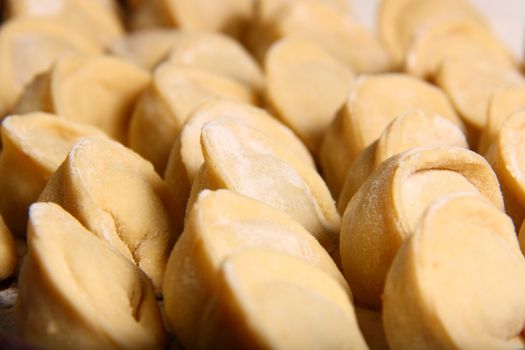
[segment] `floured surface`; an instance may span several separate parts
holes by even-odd
[[[123,256],[116,252],[111,247],[87,230],[67,212],[56,204],[46,203],[39,203],[31,206],[28,233],[28,242],[29,250],[19,277],[20,294],[15,311],[15,323],[21,334],[32,342],[48,349],[61,344],[67,347],[77,344],[81,350],[95,347],[108,348],[126,348],[129,340],[144,347],[158,348],[165,342],[165,336],[151,281]]]
[[[414,228],[419,220],[423,211],[436,199],[445,195],[457,192],[463,192],[481,195],[477,188],[464,177],[460,174],[456,172],[448,170],[427,170],[418,172],[408,178],[404,183],[401,192],[402,199],[401,201],[407,220],[408,227]]]
[[[199,330],[204,327],[205,310],[210,307],[211,298],[219,292],[217,285],[217,274],[223,262],[231,255],[253,248],[265,249],[295,257],[318,268],[331,277],[350,295],[347,283],[327,253],[311,234],[289,216],[258,201],[227,190],[210,191],[206,190],[200,193],[186,222],[186,227],[170,256],[163,285],[167,319],[170,325],[184,345],[191,349],[198,340]]]
[[[378,140],[363,150],[352,164],[348,171],[343,188],[338,199],[338,209],[342,214],[347,204],[358,189],[366,180],[374,170],[378,168],[382,162],[395,155],[419,147],[440,147],[447,146],[468,148],[465,136],[458,126],[446,119],[437,115],[430,115],[416,108],[394,119],[385,129]]]
[[[229,347],[249,347],[253,344],[261,348],[294,348],[301,349],[328,348],[338,348],[367,349],[364,340],[358,328],[353,308],[342,289],[319,270],[295,258],[263,250],[248,250],[231,256],[225,262],[218,276],[220,289],[215,298],[216,306],[210,314],[208,325],[200,341],[204,347],[217,343]],[[236,322],[238,336],[221,344],[219,320],[221,315],[226,315],[223,321]]]
[[[294,156],[289,156],[282,146],[276,144],[269,138],[256,130],[238,123],[215,122],[206,125],[202,132],[202,144],[204,148],[205,158],[210,167],[221,179],[227,187],[247,196],[258,199],[291,215],[311,233],[330,251],[334,249],[337,239],[335,238],[339,219],[332,199],[323,183],[318,181],[320,177],[310,167],[306,167],[302,161]]]
[[[507,349],[523,347],[522,328],[525,321],[525,303],[523,296],[525,289],[525,262],[519,249],[511,220],[479,196],[453,195],[436,202],[424,215],[414,235],[409,239],[396,258],[388,276],[385,289],[384,318],[385,328],[388,340],[396,348],[410,348],[417,344],[419,348],[482,348]]]
[[[160,177],[155,173],[151,164],[130,150],[116,142],[92,137],[78,142],[70,153],[66,161],[52,177],[40,197],[40,201],[49,201],[58,203],[71,213],[85,226],[96,235],[105,240],[144,271],[152,279],[157,292],[160,292],[166,262],[172,247],[181,230],[182,219],[177,216],[177,203]]]
[[[233,120],[244,123],[263,132],[269,136],[286,144],[292,151],[292,153],[304,159],[305,163],[309,164],[313,167],[314,165],[312,157],[299,139],[289,129],[282,125],[269,114],[263,110],[236,102],[232,102],[225,100],[217,100],[202,104],[196,109],[182,128],[180,136],[181,140],[181,146],[180,153],[186,167],[188,175],[193,178],[204,161],[200,144],[201,129],[207,122],[222,120]]]
[[[386,276],[395,257],[405,240],[413,234],[413,229],[426,205],[444,195],[461,192],[480,193],[480,197],[492,202],[495,207],[503,212],[503,200],[497,179],[488,162],[474,152],[460,148],[445,147],[441,148],[419,148],[408,151],[388,159],[367,179],[352,198],[343,215],[340,239],[340,247],[343,270],[358,304],[379,310]]]
[[[420,147],[429,147],[452,146],[468,148],[464,134],[458,126],[450,121],[438,115],[427,114],[420,110],[416,110],[407,112],[394,120],[384,131],[378,141],[376,153],[376,164],[379,165],[379,163],[394,155],[413,148]]]

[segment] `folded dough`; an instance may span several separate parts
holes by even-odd
[[[338,283],[323,271],[299,259],[280,253],[259,249],[252,249],[240,252],[228,257],[222,265],[217,278],[217,294],[207,308],[197,347],[201,349],[215,348],[220,349],[244,348],[259,349],[368,349],[357,324],[354,310],[348,296]]]
[[[387,71],[392,67],[390,57],[377,38],[351,16],[347,11],[343,11],[337,6],[316,0],[303,0],[301,1],[289,1],[279,7],[279,11],[274,11],[258,32],[264,34],[255,42],[257,46],[253,48],[255,56],[262,62],[268,49],[272,43],[282,38],[293,37],[309,40],[321,47],[357,73],[373,73]]]
[[[503,89],[514,88],[525,88],[525,79],[520,73],[512,67],[505,66],[484,58],[479,58],[475,59],[454,59],[443,62],[441,67],[437,74],[436,79],[438,84],[447,94],[465,122],[469,126],[470,126],[478,135],[485,126],[488,118],[488,108],[490,100],[493,94]]]
[[[461,192],[473,193],[490,201],[503,212],[503,201],[496,176],[485,159],[471,151],[454,147],[442,147],[440,148],[422,148],[414,149],[388,159],[369,177],[352,198],[343,216],[340,239],[340,248],[343,270],[357,302],[364,306],[377,309],[381,308],[381,297],[386,276],[392,261],[404,240],[411,235],[423,211],[434,201],[447,194]]]
[[[115,0],[98,0],[93,1],[77,0],[54,0],[50,1],[28,0],[6,0],[6,10],[8,18],[29,17],[46,17],[51,18],[56,22],[68,27],[97,43],[102,47],[110,43],[124,34],[124,29],[120,19],[120,15],[118,5]]]
[[[194,109],[204,102],[220,97],[246,103],[253,104],[257,103],[257,96],[253,91],[243,84],[217,73],[194,67],[181,65],[171,62],[165,62],[155,69],[151,85],[143,92],[134,109],[128,132],[128,142],[131,148],[154,164],[155,168],[160,174],[164,173],[170,150],[179,132],[182,125]]]
[[[187,211],[189,212],[200,191],[204,189],[228,189],[263,202],[290,215],[313,235],[330,253],[337,249],[340,218],[327,187],[317,172],[301,158],[289,152],[289,149],[264,133],[242,123],[231,121],[217,121],[205,124],[202,129],[201,138],[205,162],[194,180]]]
[[[338,111],[345,103],[353,78],[353,74],[345,65],[338,61],[318,45],[310,41],[291,37],[279,40],[271,46],[265,58],[266,84],[265,97],[270,109],[286,124],[297,133],[313,154],[317,154],[321,144],[323,135]]]
[[[17,331],[26,339],[40,348],[49,349],[162,349],[166,339],[160,313],[150,280],[124,257],[83,227],[80,223],[58,205],[51,203],[38,203],[31,206],[28,234],[28,254],[25,260],[19,280],[19,294],[14,314]]]
[[[38,74],[47,70],[58,57],[74,53],[95,54],[100,53],[100,47],[76,32],[49,19],[31,18],[24,17],[7,21],[0,29],[0,77],[0,118],[10,112],[26,85]]]
[[[161,28],[153,28],[151,29],[141,30],[129,33],[125,36],[111,43],[107,48],[110,53],[125,59],[146,69],[152,70],[166,58],[172,47],[181,41],[187,40],[186,33],[175,29]]]
[[[178,236],[182,231],[183,218],[177,217],[178,203],[172,196],[166,185],[154,170],[151,164],[130,150],[115,141],[93,137],[81,140],[74,146],[66,159],[48,182],[38,201],[57,203],[79,220],[86,228],[102,239],[110,243],[114,248],[144,271],[152,281],[157,293],[161,291],[163,277],[169,254]]]
[[[464,134],[457,125],[444,118],[437,115],[429,115],[420,110],[411,110],[394,119],[384,130],[379,139],[363,150],[352,164],[349,170],[337,203],[339,214],[343,214],[350,199],[371,174],[375,170],[386,160],[395,155],[414,148],[426,147],[454,146],[469,149]]]
[[[193,180],[204,162],[204,158],[200,142],[201,134],[201,129],[207,122],[222,120],[238,121],[249,125],[284,145],[288,148],[290,152],[303,159],[305,163],[315,169],[315,164],[311,156],[306,148],[294,133],[265,111],[261,109],[242,103],[219,99],[203,103],[193,111],[182,127],[179,135],[173,144],[164,174],[164,178],[167,184],[181,204],[186,203],[189,197]],[[181,205],[181,210],[186,207]]]
[[[388,274],[384,293],[383,320],[389,345],[393,349],[513,349],[524,348],[523,330],[525,319],[525,261],[519,249],[511,220],[489,202],[480,197],[461,194],[444,197],[428,208],[417,227],[414,235],[406,241],[396,257]]]
[[[247,22],[251,19],[253,5],[252,0],[223,0],[219,1],[213,0],[149,0],[145,1],[141,1],[131,8],[130,17],[130,26],[133,30],[158,27],[176,27],[185,30],[211,32],[224,32],[235,37],[241,37]]]
[[[158,28],[135,32],[113,43],[110,47],[111,52],[127,59],[148,69],[152,70],[161,62],[167,60],[179,65],[193,67],[220,74],[244,84],[255,92],[260,94],[264,85],[264,76],[257,63],[240,43],[225,34],[219,33],[184,31],[172,29],[162,29]]]
[[[16,234],[25,235],[29,205],[36,201],[51,176],[65,159],[74,143],[83,137],[94,136],[106,137],[104,133],[97,128],[67,120],[54,115],[40,112],[36,112],[25,115],[11,116],[3,121],[0,129],[3,147],[0,157],[0,210],[9,228]]]
[[[249,24],[244,39],[245,44],[250,50],[257,60],[262,63],[265,57],[266,51],[276,39],[274,34],[271,30],[273,23],[279,16],[290,4],[299,0],[258,0],[254,2],[252,19]],[[351,11],[349,1],[343,0],[319,0],[320,3],[330,6],[344,14],[350,15]],[[309,0],[300,0],[302,1],[311,1]]]
[[[406,58],[407,51],[417,32],[432,22],[444,17],[453,16],[462,16],[476,20],[483,24],[486,22],[483,17],[469,1],[461,0],[382,0],[380,3],[377,22],[379,35],[383,44],[389,51],[397,66],[402,66]]]
[[[220,74],[243,84],[252,90],[256,94],[261,94],[264,86],[264,77],[260,67],[251,55],[245,50],[241,44],[225,34],[217,33],[204,33],[184,32],[185,40],[181,40],[172,46],[171,50],[167,56],[167,60],[180,65],[194,67]]]
[[[325,134],[320,154],[320,163],[325,180],[334,196],[338,196],[344,183],[349,167],[361,151],[378,139],[383,131],[393,119],[410,110],[419,109],[431,115],[439,115],[448,119],[462,127],[462,123],[446,96],[441,90],[426,82],[405,74],[392,73],[385,74],[362,76],[355,81],[346,103],[333,121]]]
[[[444,62],[451,59],[475,60],[480,58],[487,59],[508,67],[517,67],[517,60],[511,53],[490,30],[485,24],[470,16],[452,15],[436,19],[420,29],[414,37],[407,54],[405,70],[415,76],[428,79],[433,77]]]
[[[520,228],[519,227],[525,218],[525,155],[522,150],[525,146],[525,111],[521,111],[514,114],[505,121],[491,146],[485,156],[493,168],[498,177],[505,202],[505,209],[507,213],[513,220],[516,228]]]
[[[198,343],[199,331],[205,321],[204,311],[214,295],[221,292],[217,289],[217,274],[223,262],[228,256],[250,248],[262,248],[293,256],[319,268],[334,279],[350,295],[347,283],[328,254],[310,234],[290,217],[258,201],[227,190],[212,191],[204,190],[200,194],[186,222],[185,229],[172,252],[167,266],[163,287],[164,303],[167,320],[179,340],[188,348],[193,348]]]
[[[147,86],[150,80],[148,72],[120,58],[107,56],[98,56],[76,55],[62,58],[46,73],[37,77],[26,89],[15,109],[15,113],[25,113],[37,111],[44,111],[57,114],[64,118],[91,125],[96,126],[121,143],[126,143],[128,125],[130,120],[134,105],[141,93]]]
[[[488,103],[487,118],[486,123],[482,130],[477,152],[484,155],[497,135],[504,121],[514,113],[519,111],[525,108],[525,86],[522,87],[503,89],[492,94]]]

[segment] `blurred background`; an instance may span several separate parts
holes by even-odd
[[[481,10],[490,21],[495,31],[519,57],[524,58],[525,54],[525,0],[469,0]],[[379,0],[350,0],[358,18],[371,29],[375,29],[376,10]]]

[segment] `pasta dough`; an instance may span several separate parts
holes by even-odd
[[[140,94],[147,86],[150,80],[149,73],[119,58],[102,56],[82,56],[78,55],[61,58],[46,74],[38,76],[26,89],[15,109],[17,113],[25,113],[39,111],[44,111],[62,116],[63,118],[98,127],[119,142],[126,143],[128,125],[134,105]]]
[[[95,137],[84,139],[75,144],[67,158],[51,178],[40,196],[39,201],[57,203],[73,215],[90,231],[113,246],[116,250],[135,264],[152,280],[156,292],[160,294],[165,267],[171,250],[177,238],[182,231],[182,218],[176,217],[178,203],[172,196],[166,185],[148,162],[130,150],[116,142]]]
[[[167,318],[171,327],[186,347],[193,348],[199,341],[199,330],[206,327],[205,311],[214,296],[219,293],[217,275],[222,264],[229,256],[250,248],[262,248],[296,257],[318,268],[334,279],[349,294],[346,282],[329,255],[313,237],[290,217],[260,202],[226,190],[211,192],[206,190],[201,192],[186,223],[185,229],[171,254],[166,271],[163,290]]]
[[[390,73],[386,74],[363,76],[356,80],[346,103],[332,122],[324,137],[320,155],[320,162],[326,182],[334,196],[338,196],[344,183],[349,167],[361,151],[378,139],[383,131],[393,119],[409,110],[418,109],[431,115],[436,114],[446,118],[462,127],[462,123],[444,93],[435,87],[425,82],[405,74]]]
[[[51,114],[38,112],[25,115],[11,116],[5,119],[1,126],[1,131],[3,148],[0,157],[0,209],[7,224],[14,233],[21,235],[25,235],[27,220],[27,212],[30,204],[36,201],[51,176],[65,159],[74,143],[83,137],[94,136],[105,137],[104,133],[96,128],[76,123]]]
[[[205,326],[201,333],[198,348],[204,349],[212,347],[220,349],[243,348],[265,349],[272,348],[316,349],[320,348],[357,349],[368,349],[359,330],[352,305],[343,289],[330,277],[321,270],[310,265],[302,260],[279,253],[262,250],[245,250],[226,259],[219,272],[217,287],[218,292],[206,315]],[[224,324],[232,326],[225,329]]]
[[[271,47],[266,57],[265,68],[267,76],[266,95],[268,104],[278,117],[298,134],[314,155],[318,153],[322,140],[323,135],[338,111],[345,103],[353,78],[353,73],[318,46],[306,40],[289,38],[278,41]]]
[[[313,235],[330,253],[337,249],[340,218],[336,210],[334,202],[321,178],[314,169],[305,164],[303,160],[289,153],[287,148],[257,130],[238,122],[228,121],[207,123],[202,129],[201,140],[205,162],[194,181],[187,211],[191,210],[192,205],[200,191],[204,189],[228,189],[263,202],[290,215]]]
[[[457,125],[442,117],[435,115],[431,116],[419,110],[414,110],[405,113],[392,121],[383,132],[380,138],[361,152],[348,171],[346,179],[337,203],[339,212],[343,214],[350,199],[371,174],[375,170],[386,160],[395,155],[414,148],[425,147],[455,146],[468,149],[468,146],[464,135]]]
[[[519,250],[512,223],[509,218],[480,196],[451,195],[435,203],[424,214],[413,236],[406,242],[394,261],[387,278],[384,296],[383,319],[388,342],[392,349],[470,349],[481,348],[502,349],[521,348],[525,344],[522,335],[525,318],[525,261]]]
[[[154,164],[155,168],[160,174],[164,172],[169,153],[173,143],[179,132],[182,125],[194,109],[203,103],[219,97],[252,104],[256,103],[257,95],[243,84],[216,73],[197,68],[180,65],[171,62],[167,62],[157,67],[153,74],[153,80],[150,86],[143,92],[134,109],[128,132],[128,141],[131,148]]]
[[[20,292],[15,311],[15,320],[19,331],[24,337],[43,349],[135,349],[143,348],[162,349],[166,340],[159,309],[156,303],[152,285],[149,279],[123,256],[115,251],[105,242],[96,237],[59,206],[51,203],[38,203],[31,206],[28,236],[29,252],[23,266],[19,281]]]
[[[340,240],[340,248],[343,270],[357,301],[364,306],[377,309],[381,308],[381,297],[386,276],[392,261],[402,244],[412,233],[424,210],[434,201],[449,193],[467,192],[487,199],[503,212],[503,201],[496,176],[486,161],[476,153],[460,148],[442,147],[415,149],[390,158],[381,165],[358,190],[350,202],[343,216]]]

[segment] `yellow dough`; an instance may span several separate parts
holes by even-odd
[[[245,44],[259,61],[263,62],[266,51],[275,39],[275,35],[270,31],[276,18],[292,3],[300,1],[312,1],[310,0],[255,0],[253,7],[253,15],[244,37]],[[351,14],[350,2],[345,0],[317,0],[318,2],[332,7],[343,14],[347,15]]]
[[[21,18],[8,21],[0,28],[0,77],[0,117],[10,112],[23,90],[24,86],[32,80],[34,76],[47,70],[57,58],[68,54],[77,53],[96,54],[101,50],[97,45],[75,32],[48,19]]]
[[[164,304],[169,325],[174,330],[177,337],[187,348],[194,348],[198,341],[198,331],[204,326],[206,307],[217,292],[217,274],[221,265],[228,256],[249,248],[262,248],[297,257],[322,270],[338,282],[346,292],[350,293],[346,282],[329,255],[313,237],[290,217],[260,202],[226,190],[211,192],[206,190],[201,192],[186,222],[185,229],[170,255],[163,286]]]
[[[256,199],[290,215],[313,235],[330,253],[337,249],[340,223],[340,218],[326,185],[316,171],[302,159],[290,153],[288,148],[258,130],[241,123],[232,121],[217,121],[203,125],[201,136],[201,141],[205,162],[194,180],[187,211],[190,210],[199,192],[204,189],[228,189],[251,198]]]
[[[485,159],[471,151],[453,147],[421,148],[408,151],[385,161],[358,190],[349,203],[344,214],[341,227],[340,248],[343,270],[357,302],[364,306],[379,309],[381,305],[381,297],[386,276],[392,261],[404,240],[411,235],[423,211],[434,201],[447,194],[461,192],[471,193],[486,198],[503,212],[503,201],[496,176]]]
[[[265,22],[270,21],[274,17],[287,6],[292,2],[305,1],[311,1],[309,0],[256,0],[254,8],[254,15],[258,21]],[[351,9],[349,1],[343,0],[316,0],[319,2],[332,7],[346,14],[350,14]]]
[[[20,116],[11,116],[5,119],[0,127],[3,147],[0,157],[0,211],[10,229],[16,234],[25,235],[29,205],[37,199],[50,177],[65,159],[74,143],[83,137],[92,136],[104,136],[103,132],[93,127],[80,124],[60,118],[54,115],[38,112]]]
[[[16,267],[17,257],[17,253],[16,248],[15,241],[11,233],[3,220],[2,216],[0,216],[0,281],[1,281],[11,276],[14,272]]]
[[[131,148],[154,164],[155,168],[160,174],[164,172],[171,148],[183,124],[193,110],[201,104],[217,97],[253,104],[257,103],[257,97],[252,90],[241,83],[216,73],[197,68],[167,62],[158,66],[153,74],[152,84],[144,91],[135,107],[128,132],[128,142]]]
[[[113,43],[110,48],[111,52],[145,68],[151,70],[164,60],[169,60],[179,65],[194,67],[221,74],[240,82],[257,92],[261,92],[264,85],[264,77],[258,64],[240,44],[231,38],[221,33],[210,33],[181,31],[170,29],[150,29],[133,33]]]
[[[522,222],[522,224],[520,228],[518,236],[520,248],[522,252],[522,253],[525,257],[525,226]]]
[[[103,56],[70,56],[58,60],[49,72],[39,76],[28,86],[14,110],[18,113],[25,113],[37,111],[44,111],[57,114],[64,118],[100,128],[113,138],[122,143],[126,142],[128,125],[134,105],[140,94],[147,86],[150,80],[149,73],[119,58]]]
[[[378,21],[378,32],[383,43],[390,53],[397,65],[402,65],[406,57],[406,52],[411,43],[418,31],[432,22],[448,16],[463,16],[483,22],[482,17],[470,3],[470,1],[460,0],[383,0],[379,4]]]
[[[108,51],[112,54],[123,58],[146,69],[152,70],[167,57],[172,47],[178,43],[187,40],[186,33],[174,29],[160,28],[153,28],[129,33],[125,36],[115,41],[108,47]]]
[[[151,283],[147,277],[124,257],[83,227],[79,222],[56,204],[48,203],[38,203],[31,206],[28,236],[29,251],[24,263],[19,280],[19,294],[15,311],[16,330],[27,340],[42,349],[162,349],[166,339],[160,314]]]
[[[65,161],[50,179],[38,201],[57,203],[69,212],[93,233],[110,244],[120,253],[141,268],[152,281],[156,291],[160,292],[166,264],[171,250],[178,236],[182,231],[183,219],[176,216],[180,211],[176,202],[166,185],[154,170],[150,163],[117,142],[99,138],[86,138],[75,144]]]
[[[305,163],[315,169],[315,165],[311,156],[306,148],[295,134],[266,112],[264,110],[241,103],[218,99],[207,102],[196,108],[182,127],[180,134],[175,141],[170,153],[164,176],[165,181],[176,197],[184,210],[182,203],[186,203],[189,197],[192,183],[204,161],[202,150],[200,143],[201,129],[208,122],[220,120],[233,120],[247,124],[260,131],[287,147],[290,152],[303,159]]]
[[[393,119],[410,110],[419,109],[431,115],[438,115],[446,118],[462,127],[462,123],[444,93],[437,88],[423,81],[405,74],[392,73],[387,74],[363,76],[357,79],[354,83],[346,103],[333,121],[325,134],[320,154],[320,164],[325,179],[334,196],[338,196],[344,183],[349,167],[361,151],[378,139],[383,131]]]
[[[423,78],[432,78],[443,62],[451,59],[476,60],[480,58],[487,59],[504,66],[516,67],[516,60],[509,51],[490,31],[486,26],[479,21],[461,16],[450,16],[431,22],[417,33],[408,51],[405,68],[408,73]]]
[[[480,59],[473,60],[469,59],[458,59],[444,62],[440,69],[436,78],[439,85],[446,92],[466,123],[479,132],[485,127],[488,116],[487,112],[490,99],[492,95],[500,90],[508,88],[525,88],[525,78],[517,71],[510,67],[500,65],[490,60]]]
[[[344,65],[327,53],[320,47],[307,40],[291,38],[286,38],[274,43],[266,55],[265,68],[267,77],[266,94],[268,104],[278,117],[301,137],[313,154],[317,154],[325,131],[328,127],[338,111],[345,103],[353,78],[353,73]]]
[[[261,31],[266,33],[260,39],[254,55],[262,62],[267,50],[273,42],[285,37],[295,37],[311,41],[324,49],[355,72],[362,73],[367,73],[387,71],[391,68],[391,59],[376,37],[347,13],[318,0],[303,0],[299,1],[289,1],[276,12]]]
[[[223,264],[217,276],[217,293],[208,307],[200,334],[197,349],[368,349],[358,327],[354,311],[348,296],[338,283],[323,271],[297,258],[280,253],[259,249],[243,250],[227,258]]]
[[[508,214],[513,220],[517,229],[525,218],[525,155],[523,151],[525,147],[525,111],[520,111],[508,118],[503,124],[500,130],[485,156],[497,174],[505,201],[505,208]]]
[[[382,313],[372,310],[365,309],[357,306],[355,306],[355,311],[358,324],[360,329],[367,344],[371,350],[387,350],[389,349],[384,331],[384,328],[382,322]]]
[[[525,347],[525,341],[522,335],[525,315],[525,261],[519,249],[511,220],[488,202],[477,196],[461,195],[451,195],[437,202],[426,211],[413,235],[404,245],[396,257],[388,274],[384,295],[383,320],[388,341],[392,350],[407,349],[518,349]]]
[[[412,110],[394,119],[383,132],[379,139],[362,151],[350,167],[342,190],[337,203],[339,214],[343,214],[350,199],[371,174],[375,170],[386,160],[395,155],[416,147],[429,147],[452,146],[468,148],[464,134],[458,126],[446,119],[437,115],[429,115],[419,110]]]
[[[65,25],[96,42],[102,46],[106,45],[123,35],[124,29],[120,20],[116,2],[113,0],[108,1],[100,0],[96,1],[74,0],[7,0],[7,16],[11,18],[20,17],[47,17]]]
[[[133,30],[157,27],[176,27],[184,30],[214,32],[224,32],[235,37],[240,37],[243,33],[247,23],[250,19],[252,15],[252,0],[149,0],[139,2],[138,5],[133,7],[131,12],[130,23]]]
[[[217,33],[184,33],[184,39],[173,45],[170,52],[167,56],[167,60],[179,65],[193,67],[220,74],[243,84],[259,95],[262,91],[264,86],[264,77],[262,72],[256,61],[250,55],[241,45],[241,44],[225,34]]]
[[[519,111],[525,108],[525,86],[523,87],[511,88],[500,90],[492,94],[488,103],[487,120],[481,134],[478,149],[478,153],[483,154],[487,151],[490,145],[497,135],[504,121],[514,113]]]

